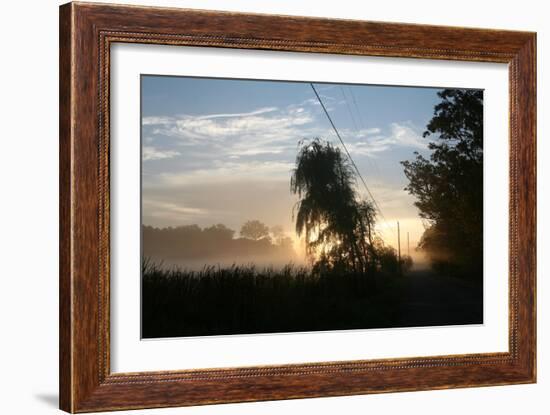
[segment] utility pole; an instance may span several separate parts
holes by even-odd
[[[409,237],[409,232],[407,232],[407,254],[410,258],[410,252]]]
[[[400,276],[402,273],[401,261],[401,257],[400,238],[400,230],[399,221],[397,221],[398,240],[398,258],[399,272]]]

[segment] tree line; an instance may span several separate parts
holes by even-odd
[[[243,224],[238,235],[236,231],[223,224],[218,224],[202,228],[196,224],[173,227],[159,228],[146,225],[142,226],[142,249],[144,257],[159,259],[206,259],[233,258],[238,259],[244,256],[249,257],[256,255],[262,257],[270,256],[291,261],[296,257],[292,239],[285,234],[281,226],[269,227],[258,220],[249,220]]]
[[[420,211],[420,215],[426,222],[426,228],[418,248],[425,252],[435,270],[447,275],[480,279],[483,273],[483,90],[472,90],[445,89],[437,94],[442,101],[434,107],[434,115],[427,126],[424,137],[433,136],[437,139],[429,144],[431,155],[427,158],[415,152],[415,160],[402,162],[409,184],[405,189],[416,198],[416,205]]]

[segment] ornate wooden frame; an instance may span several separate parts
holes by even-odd
[[[536,244],[536,33],[342,20],[79,3],[70,3],[60,7],[60,408],[69,412],[81,412],[327,396],[536,382],[535,272]],[[109,337],[109,67],[110,45],[115,42],[182,45],[342,54],[509,63],[510,94],[510,235],[509,352],[414,358],[294,364],[289,365],[138,373],[110,373]]]

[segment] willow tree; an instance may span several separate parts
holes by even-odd
[[[360,201],[355,190],[355,177],[353,169],[349,161],[338,148],[327,142],[317,139],[307,142],[301,141],[291,180],[291,191],[299,197],[295,210],[296,230],[298,236],[305,236],[306,252],[310,258],[326,262],[328,266],[350,269],[356,272],[366,272],[372,264],[372,251],[369,243],[372,239],[375,216],[373,207],[367,201]]]

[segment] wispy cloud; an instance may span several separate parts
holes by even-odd
[[[189,219],[195,219],[199,216],[204,216],[209,214],[210,210],[192,207],[187,207],[182,204],[177,204],[155,200],[149,199],[144,197],[142,202],[144,211],[147,212],[147,215],[154,218],[158,218],[185,221]]]
[[[412,123],[408,122],[406,123],[392,123],[391,126],[392,136],[396,143],[402,146],[407,147],[423,149],[427,148],[428,142],[422,137],[421,133]]]
[[[143,125],[156,127],[152,132],[153,134],[184,139],[189,142],[194,143],[196,139],[217,141],[237,136],[255,136],[273,141],[277,137],[286,138],[290,133],[295,132],[295,127],[304,125],[313,121],[311,114],[303,108],[296,108],[281,110],[274,108],[263,108],[245,113],[236,113],[212,114],[199,116],[191,115],[182,115],[178,117],[145,117]]]
[[[345,104],[345,100],[338,99],[331,96],[319,93],[320,97],[327,111],[331,112],[335,110],[337,106]],[[321,104],[316,97],[312,97],[303,101],[296,105],[298,107],[309,106],[321,108]]]
[[[184,172],[162,173],[157,175],[148,182],[144,182],[144,186],[163,187],[182,187],[192,185],[201,185],[238,182],[255,181],[288,181],[289,176],[294,166],[294,163],[279,161],[249,161],[245,162],[231,161],[221,161],[217,160],[209,168],[192,170]]]
[[[152,140],[143,148],[143,156],[145,161],[167,159],[182,155],[184,159],[179,167],[170,166],[170,170],[158,171],[144,182],[144,186],[176,187],[221,182],[226,183],[240,181],[287,180],[292,169],[298,140],[318,137],[336,141],[336,137],[324,117],[316,99],[309,99],[296,104],[292,104],[285,107],[262,107],[246,112],[229,112],[194,115],[185,114],[173,117],[145,117],[143,121],[145,136]],[[338,129],[353,157],[377,158],[381,153],[400,148],[425,149],[428,145],[412,122],[394,122],[385,128],[374,127],[357,130],[347,128]]]
[[[264,154],[279,154],[287,149],[295,146],[296,142],[306,134],[319,128],[313,124],[314,117],[310,109],[306,106],[291,105],[285,108],[267,107],[244,113],[224,113],[201,115],[183,115],[176,117],[145,117],[142,122],[148,137],[165,137],[177,139],[175,145],[184,146],[216,146],[216,150],[220,155],[225,154],[230,157]]]
[[[146,126],[150,126],[150,125],[154,126],[161,125],[168,125],[172,124],[175,120],[175,118],[174,117],[162,116],[149,116],[147,117],[143,117],[142,120],[142,125]]]
[[[143,161],[159,160],[172,158],[180,155],[180,152],[172,150],[161,150],[151,146],[144,146],[142,150],[142,157]]]
[[[396,147],[419,149],[427,149],[427,142],[422,136],[419,130],[409,121],[404,123],[391,123],[389,133],[384,134],[380,128],[373,128],[361,130],[357,132],[345,130],[345,135],[349,140],[348,147],[351,153],[372,157],[376,157],[380,153],[387,151]]]
[[[227,113],[213,114],[197,117],[200,119],[204,119],[227,118],[237,118],[258,115],[273,112],[279,109],[276,107],[268,107],[266,108],[262,108],[250,112],[240,113]]]

